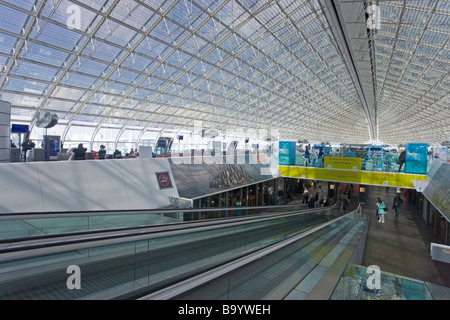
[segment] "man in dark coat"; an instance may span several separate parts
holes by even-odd
[[[402,152],[401,153],[399,156],[398,162],[399,166],[398,172],[400,172],[402,167],[405,162],[406,150]]]
[[[81,142],[78,146],[78,148],[74,149],[74,160],[84,160],[86,159],[85,156],[87,149],[88,148],[84,148],[82,143]]]

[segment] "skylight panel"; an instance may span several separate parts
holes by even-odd
[[[280,15],[280,11],[275,2],[269,2],[267,7],[256,15],[257,18],[263,26],[269,29],[278,22],[279,22]]]
[[[7,34],[1,33],[0,34],[0,53],[2,53],[6,55],[10,55],[12,51],[15,47],[17,43],[17,38],[14,37]]]
[[[63,26],[56,25],[48,22],[45,26],[45,32],[40,33],[38,37],[39,41],[54,45],[58,47],[63,48],[68,50],[72,50],[83,41],[86,40],[84,36]],[[31,35],[31,39],[35,36]]]
[[[108,37],[108,40],[116,44],[125,48],[128,46],[137,35],[137,33],[131,29],[128,28],[122,25],[117,25],[117,26],[112,32],[110,37]]]
[[[102,43],[98,45],[98,50],[94,51],[91,55],[93,57],[106,62],[113,63],[117,63],[117,58],[123,51],[123,49],[115,46],[111,46],[111,45],[104,43]]]
[[[18,67],[14,74],[20,76],[26,77],[26,78],[46,81],[51,82],[55,76],[59,71],[56,69],[23,61],[18,63]]]
[[[28,23],[30,23],[31,20],[27,14],[13,9],[0,3],[0,10],[2,18],[0,21],[0,29],[7,30],[18,35],[22,33],[22,29],[26,28]],[[16,1],[12,1],[14,5],[18,5]]]
[[[431,30],[426,30],[423,36],[423,41],[427,43],[437,44],[438,45],[446,42],[449,38],[450,29],[450,25],[449,23],[446,33],[438,32]]]
[[[38,63],[42,63],[51,65],[57,67],[63,67],[65,62],[71,59],[71,55],[66,52],[61,51],[51,47],[44,46],[40,44],[35,43],[28,46],[28,51],[23,51],[23,55],[22,57],[28,60],[32,60]]]

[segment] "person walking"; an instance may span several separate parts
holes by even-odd
[[[377,203],[379,219],[378,222],[384,223],[385,221],[385,215],[387,211],[387,208],[384,202],[379,198],[377,198]]]
[[[396,218],[398,218],[399,208],[400,206],[403,202],[402,198],[400,193],[397,193],[394,199],[392,209],[394,209],[395,210]]]

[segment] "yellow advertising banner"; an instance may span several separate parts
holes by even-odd
[[[407,188],[415,188],[412,180],[423,180],[427,179],[427,175],[384,172],[363,171],[357,170],[330,169],[324,168],[304,167],[288,166],[279,166],[281,177],[287,177],[309,179],[352,183],[359,184],[379,185],[384,186]]]
[[[329,156],[325,156],[324,159],[324,168],[331,169],[340,169],[357,170],[361,170],[361,158],[353,157],[343,157]]]

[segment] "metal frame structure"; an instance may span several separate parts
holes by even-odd
[[[363,143],[369,140],[379,140],[389,143],[423,142],[438,143],[450,139],[448,114],[450,55],[449,28],[450,3],[446,0],[374,1],[379,9],[380,25],[378,29],[367,30],[367,7],[373,3],[363,0],[306,1],[206,0],[0,0],[0,98],[12,103],[12,121],[32,124],[39,111],[49,111],[58,114],[59,122],[49,134],[60,134],[65,145],[88,142],[91,147],[107,143],[115,147],[120,143],[133,142],[136,146],[145,139],[157,140],[159,136],[195,136],[194,121],[200,121],[205,128],[217,129],[226,138],[226,130],[251,129],[255,132],[278,130],[280,139],[291,140],[330,141],[331,137],[341,143]]]

